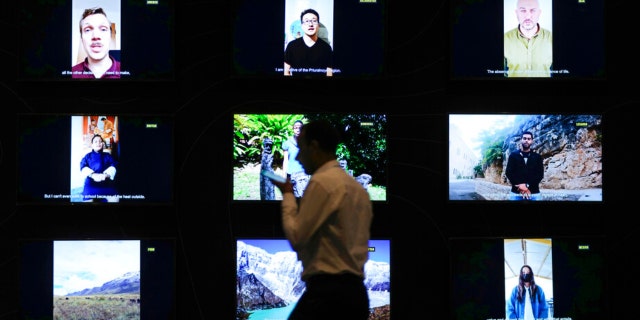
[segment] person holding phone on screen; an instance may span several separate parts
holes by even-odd
[[[293,125],[293,135],[282,143],[283,157],[283,170],[291,181],[293,185],[294,194],[297,198],[301,198],[307,185],[310,177],[305,171],[300,162],[296,160],[299,150],[298,144],[299,136],[304,124],[302,120],[296,120]]]
[[[509,200],[540,200],[541,198],[539,185],[544,176],[544,168],[541,155],[531,149],[533,142],[533,133],[526,131],[521,134],[520,150],[511,153],[508,158],[505,174],[512,186],[509,196]]]
[[[333,53],[331,45],[323,40],[319,37],[320,25],[320,17],[318,12],[313,9],[307,9],[301,12],[300,19],[303,33],[302,36],[289,42],[286,47],[284,57],[284,76],[290,76],[297,74],[303,75],[308,77],[315,76],[324,76],[331,77],[333,74]]]
[[[539,23],[539,19],[542,12],[540,8],[538,0],[517,0],[515,12],[519,23],[518,26],[508,31],[504,35],[504,59],[505,71],[504,75],[507,77],[551,77],[551,69],[553,60],[552,43],[552,35],[551,31],[542,27]]]
[[[83,61],[77,64],[72,67],[72,78],[97,79],[116,78],[120,78],[120,62],[109,54],[112,31],[112,25],[103,9],[98,7],[84,10],[79,26],[80,28],[80,39],[83,49],[87,56]]]
[[[514,287],[508,300],[506,309],[507,319],[533,320],[544,319],[548,319],[548,306],[543,289],[535,283],[533,271],[529,265],[523,265],[520,270],[519,278],[518,279],[519,283]]]
[[[306,289],[289,316],[289,320],[337,319],[360,320],[367,320],[369,316],[369,303],[367,290],[364,284],[364,266],[369,257],[368,251],[370,236],[370,229],[373,217],[372,204],[368,193],[357,181],[341,168],[336,155],[337,147],[340,141],[340,134],[326,119],[308,123],[303,126],[298,141],[300,150],[296,158],[302,165],[311,178],[303,196],[299,202],[294,195],[293,185],[289,177],[285,182],[273,181],[282,193],[281,210],[283,231],[302,264],[301,280],[306,283]]]
[[[119,202],[118,193],[115,183],[115,179],[118,163],[112,155],[104,150],[105,146],[105,142],[100,134],[95,134],[91,140],[91,150],[81,159],[80,164],[81,173],[85,180],[82,193],[83,197],[83,201],[90,202]]]

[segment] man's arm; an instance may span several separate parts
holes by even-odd
[[[517,177],[515,171],[516,167],[515,160],[513,156],[514,155],[509,155],[507,162],[507,166],[505,172],[505,174],[507,178],[512,185],[515,185],[522,182],[523,181],[516,181]]]
[[[289,191],[290,180],[288,179],[286,183],[282,184],[275,183],[278,186],[284,186],[283,193],[283,199],[281,203],[283,229],[293,249],[297,251],[305,247],[310,239],[314,237],[318,229],[324,224],[327,219],[336,209],[334,205],[337,201],[332,200],[329,193],[319,183],[310,182],[305,190],[305,197],[300,200],[299,207],[293,192],[292,184]]]
[[[534,178],[535,180],[531,183],[539,184],[542,180],[544,176],[544,167],[543,163],[542,158],[539,154],[537,154],[535,166],[535,174]]]
[[[517,318],[515,303],[516,304],[515,288],[512,292],[510,297],[507,302],[506,313],[507,319],[513,319]]]
[[[548,316],[548,306],[543,289],[539,286],[537,286],[539,299],[538,307],[539,311],[538,316],[540,318],[547,318]]]

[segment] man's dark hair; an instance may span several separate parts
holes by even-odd
[[[341,140],[340,134],[337,130],[329,121],[325,120],[317,120],[308,123],[303,126],[304,136],[305,141],[309,143],[314,140],[317,141],[320,148],[325,151],[335,153],[337,149],[337,147]]]
[[[524,135],[528,135],[526,134],[530,135],[533,140],[534,136],[532,132],[528,131],[524,131],[521,136],[522,138]]]
[[[93,140],[97,137],[101,140],[103,144],[106,144],[106,142],[103,137],[99,134],[94,134],[92,138],[91,137],[91,142],[93,142]]]
[[[101,14],[103,15],[110,21],[107,16],[107,15],[104,10],[100,7],[96,7],[92,8],[89,8],[84,10],[81,18],[79,23],[80,31],[81,35],[82,33],[82,21],[88,16],[96,14]],[[108,28],[111,30],[111,23]]]
[[[300,20],[302,23],[302,18],[305,14],[310,13],[314,14],[317,18],[319,23],[320,19],[318,12],[315,10],[310,8],[308,9],[303,10],[300,16]]]

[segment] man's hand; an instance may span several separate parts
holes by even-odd
[[[530,199],[531,197],[531,193],[526,184],[522,183],[524,184],[521,184],[517,185],[519,193],[523,196],[524,199]]]
[[[93,173],[89,176],[96,182],[101,182],[105,180],[107,176],[105,175],[107,174],[99,173]]]
[[[284,194],[288,192],[293,194],[293,185],[289,177],[287,177],[286,182],[280,182],[273,180],[271,180],[274,185],[280,190],[282,194]]]

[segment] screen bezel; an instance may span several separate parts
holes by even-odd
[[[388,150],[389,132],[389,118],[386,113],[366,112],[342,113],[302,113],[296,114],[274,113],[262,113],[248,112],[246,113],[234,113],[231,129],[233,137],[233,147],[231,181],[232,186],[230,198],[235,203],[248,203],[273,202],[281,199],[281,193],[275,186],[273,190],[273,197],[269,196],[262,198],[260,192],[263,188],[270,192],[268,177],[261,178],[260,171],[262,166],[259,157],[253,161],[246,161],[239,159],[240,153],[247,154],[246,150],[252,151],[252,158],[256,158],[265,139],[269,134],[273,143],[271,149],[274,154],[282,154],[280,146],[292,133],[292,125],[295,120],[304,119],[305,123],[310,120],[323,118],[334,122],[336,118],[341,118],[341,125],[346,126],[354,121],[353,116],[363,116],[383,119],[385,127],[380,130],[380,134],[384,136],[385,150],[380,152],[379,156],[373,155],[368,157],[375,157],[375,161],[368,159],[377,165],[383,160],[385,168],[375,172],[383,172],[380,178],[373,179],[368,188],[373,203],[387,203],[389,195],[388,186],[389,154]],[[251,117],[251,121],[259,124],[262,129],[266,124],[281,129],[277,132],[261,132],[257,135],[247,136],[235,129],[238,125],[246,127],[246,117]],[[240,190],[238,181],[246,180],[247,175],[240,173],[238,169],[251,169],[251,165],[255,173],[252,179],[257,181],[250,191],[250,197],[240,195],[247,192],[244,188]],[[344,151],[339,147],[339,160],[341,154],[358,159],[359,155],[352,151]],[[282,167],[276,159],[271,167],[278,167],[274,171],[281,170],[278,172],[282,175]],[[354,135],[349,135],[343,134],[343,140],[346,144],[348,137],[358,137]],[[351,175],[355,178],[368,172],[356,172]],[[380,184],[376,185],[376,181],[384,181],[385,185]],[[245,142],[243,146],[239,146],[241,140]],[[355,149],[346,147],[346,150]],[[350,164],[347,160],[347,169]],[[357,128],[351,131],[357,132]],[[237,168],[237,164],[242,166]],[[265,186],[260,184],[265,182]]]
[[[522,239],[550,239],[553,269],[553,319],[609,319],[609,296],[607,278],[606,244],[608,239],[603,235],[544,236],[482,237],[449,237],[450,257],[450,313],[451,319],[477,320],[506,318],[505,300],[507,283],[505,273],[508,267],[504,255],[505,239],[517,240]],[[517,275],[521,265],[510,266]],[[585,291],[589,292],[588,296],[580,293]],[[535,276],[540,270],[534,270]]]
[[[19,83],[77,83],[98,81],[104,83],[174,83],[176,79],[175,21],[176,14],[174,0],[146,0],[124,1],[118,6],[114,7],[105,0],[79,0],[43,5],[34,0],[21,1],[18,13],[22,17],[19,37],[18,51],[17,78]],[[117,79],[72,79],[71,72],[73,53],[79,48],[72,48],[77,38],[80,17],[71,15],[81,13],[82,9],[75,6],[105,6],[105,11],[116,31],[111,33],[116,41],[112,41],[111,52],[121,63],[121,77]],[[106,8],[119,8],[119,12],[110,13]],[[154,38],[149,38],[150,32],[138,31],[152,29]],[[149,54],[149,47],[153,47],[157,54]],[[137,29],[135,23],[145,24]],[[68,43],[62,47],[60,43]]]
[[[154,237],[152,238],[25,238],[19,239],[19,281],[20,313],[24,318],[35,319],[53,318],[52,302],[54,298],[54,241],[140,241],[140,311],[141,319],[175,319],[177,303],[176,278],[176,238],[170,237]],[[153,255],[144,251],[149,248],[154,248]]]
[[[376,319],[389,319],[392,315],[393,293],[393,240],[389,237],[372,237],[370,240],[370,246],[369,250],[375,250],[375,243],[380,242],[386,244],[386,250],[383,251],[384,258],[388,261],[389,275],[389,283],[387,288],[389,296],[389,304],[370,307],[371,315],[377,315]],[[237,314],[242,311],[238,305],[240,298],[238,298],[238,285],[237,281],[239,280],[238,274],[239,268],[238,261],[240,258],[240,254],[238,246],[238,242],[255,241],[272,241],[276,242],[281,251],[276,251],[279,253],[286,253],[293,256],[292,259],[296,259],[295,252],[290,246],[288,240],[284,237],[235,237],[234,246],[235,254],[236,252],[234,263],[236,278],[235,294],[236,298],[236,310]],[[297,277],[298,282],[295,289],[299,289],[300,285],[304,286],[304,282]],[[296,260],[297,270],[302,271],[302,266],[300,261]],[[381,262],[381,260],[375,260],[371,259],[370,261],[376,261]],[[263,246],[257,248],[264,250]],[[365,276],[365,284],[368,282]],[[303,294],[300,290],[297,294]],[[366,265],[365,270],[366,273]]]
[[[603,154],[603,143],[602,134],[604,123],[602,114],[594,113],[548,113],[538,114],[516,113],[461,113],[449,113],[447,120],[448,124],[447,165],[448,203],[496,203],[533,204],[566,202],[571,203],[583,203],[587,205],[604,203]],[[571,135],[576,140],[574,144],[578,144],[578,137],[572,135],[584,126],[599,145],[594,147],[600,151],[599,170],[592,170],[598,173],[595,180],[600,182],[600,187],[576,189],[552,189],[544,184],[552,184],[551,179],[545,175],[541,184],[541,199],[537,201],[516,201],[508,200],[506,196],[510,191],[511,186],[502,170],[506,166],[505,149],[505,143],[509,142],[508,149],[512,151],[518,146],[516,129],[507,130],[504,120],[495,120],[511,118],[516,121],[518,116],[525,117],[543,117],[546,123],[555,117],[575,117],[576,121],[582,118],[595,119],[596,123],[578,123],[572,122],[574,127],[573,131],[567,131],[567,135]],[[472,123],[478,123],[483,126],[482,130],[471,134],[480,138],[480,134],[491,135],[503,135],[504,139],[498,139],[503,152],[494,156],[487,155],[486,148],[477,155],[479,160],[471,165],[470,160],[464,165],[469,173],[455,175],[454,168],[460,168],[462,164],[453,165],[453,159],[472,159],[470,148],[458,155],[459,146],[466,146],[470,144],[460,137],[460,130],[472,132]],[[501,175],[504,180],[500,183],[493,181],[473,181],[474,193],[457,193],[454,189],[454,183],[466,180],[476,180],[472,169],[490,157],[504,164],[493,170]],[[543,166],[548,167],[546,161],[550,161],[558,152],[548,151],[557,149],[561,134],[547,130],[548,137],[546,142],[540,142],[539,131],[530,122],[525,129],[535,133],[533,150],[542,145],[547,150],[548,158],[543,157]],[[452,117],[466,117],[468,121],[456,127],[452,127]],[[567,184],[570,180],[557,178],[553,184]],[[482,192],[490,192],[483,195],[477,193],[479,182]],[[476,141],[482,143],[486,146],[486,142]],[[524,126],[523,122],[518,123]]]
[[[16,158],[16,204],[20,206],[39,205],[84,206],[169,206],[175,204],[175,168],[174,144],[175,120],[172,115],[164,114],[85,113],[53,113],[47,114],[19,113],[17,117]],[[122,193],[118,202],[93,202],[71,201],[72,189],[75,185],[72,177],[78,178],[74,158],[82,156],[84,150],[78,150],[78,144],[85,145],[85,132],[82,124],[74,123],[75,119],[82,119],[105,116],[110,119],[118,118],[119,124],[117,130],[120,136],[113,149],[119,156],[119,165],[115,174],[119,189]],[[154,165],[150,165],[147,158],[155,155]],[[48,160],[39,162],[33,159],[40,159],[44,156]],[[149,131],[157,129],[162,131],[153,132]],[[63,142],[56,141],[63,138]]]
[[[382,80],[386,75],[387,18],[387,0],[359,1],[333,1],[333,12],[327,14],[319,12],[321,24],[327,16],[336,31],[328,31],[332,40],[334,72],[332,77],[307,76],[301,74],[297,76],[284,76],[283,71],[284,65],[283,56],[288,32],[286,27],[290,22],[285,19],[285,11],[306,9],[296,4],[297,0],[244,0],[234,6],[231,23],[232,27],[230,72],[233,79],[240,80],[269,80],[280,79],[293,80],[324,79],[329,81],[339,79],[366,80]],[[276,37],[267,36],[256,38],[254,29],[255,21],[269,19],[261,23],[261,34],[280,35]],[[380,23],[354,23],[353,19],[378,21]],[[358,12],[358,5],[367,10]],[[299,14],[290,13],[288,17],[299,16]],[[353,52],[362,52],[367,54],[353,55]],[[376,6],[371,9],[364,6]],[[270,13],[265,17],[264,12]]]
[[[507,18],[506,14],[516,15],[513,11],[506,7],[506,2],[511,0],[492,2],[466,2],[462,0],[455,0],[450,5],[450,27],[449,33],[450,44],[449,79],[452,86],[467,84],[466,89],[474,90],[474,86],[485,84],[488,79],[491,85],[513,83],[520,85],[524,82],[529,84],[566,85],[565,89],[580,85],[588,85],[594,89],[604,90],[608,76],[605,37],[606,27],[605,0],[585,1],[581,0],[569,1],[553,0],[552,9],[553,23],[547,28],[553,31],[553,55],[552,76],[548,78],[506,78],[503,74],[503,36]],[[576,28],[590,31],[576,34]],[[469,50],[470,47],[481,47],[483,50]],[[589,48],[585,49],[586,42]],[[591,53],[585,56],[586,51]]]

